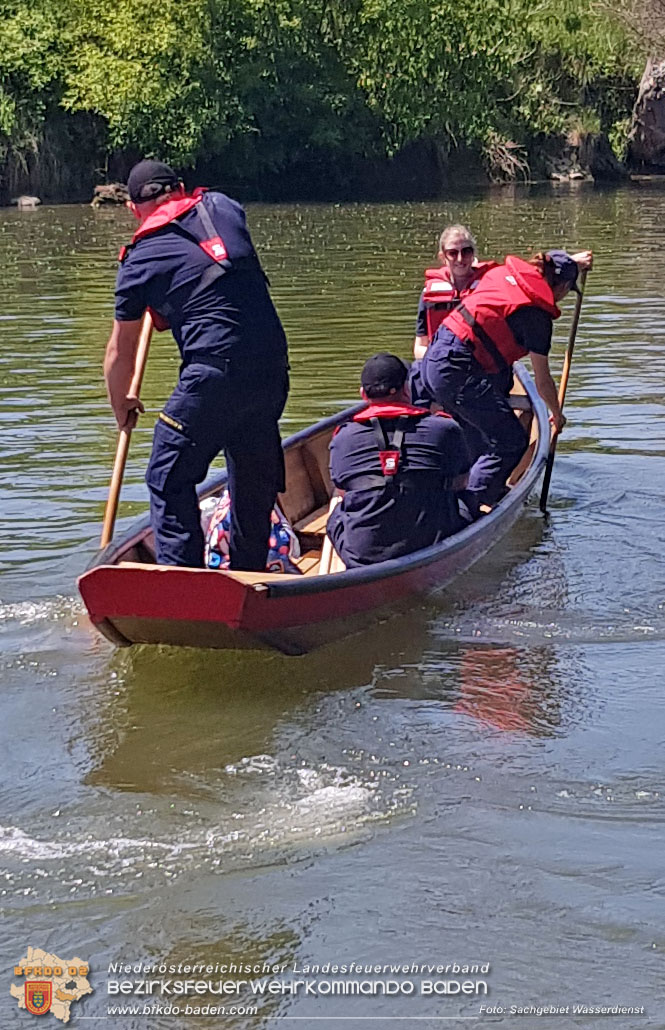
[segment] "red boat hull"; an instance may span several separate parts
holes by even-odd
[[[275,576],[168,567],[121,560],[149,531],[146,525],[110,547],[79,580],[79,588],[94,625],[115,644],[152,643],[221,648],[274,648],[289,654],[303,653],[380,618],[383,611],[405,597],[445,586],[489,550],[515,522],[544,467],[549,443],[548,416],[527,375],[521,369],[519,374],[536,415],[539,432],[530,466],[517,484],[490,514],[442,543],[401,559],[323,576]],[[315,435],[317,427],[312,427],[285,444],[286,449]]]

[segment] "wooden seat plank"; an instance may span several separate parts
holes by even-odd
[[[296,532],[305,534],[324,535],[326,527],[329,511],[328,504],[313,511],[303,518],[294,523],[294,528]]]
[[[298,558],[293,560],[293,564],[297,566],[304,574],[308,574],[313,569],[318,569],[318,565],[320,560],[320,551],[316,549],[312,549],[307,551]]]

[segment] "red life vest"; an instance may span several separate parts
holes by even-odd
[[[497,373],[529,353],[517,341],[506,320],[512,314],[524,307],[535,306],[546,312],[554,320],[562,314],[555,302],[552,290],[536,267],[518,257],[508,256],[504,264],[495,268],[486,274],[478,288],[455,309],[444,318],[443,324],[472,349],[476,360],[488,373]]]
[[[394,478],[399,472],[400,459],[402,455],[404,432],[410,418],[422,418],[431,414],[429,410],[403,403],[385,404],[371,404],[353,416],[353,421],[358,423],[367,421],[371,423],[378,446],[380,462],[383,476],[372,474],[356,477],[352,489],[367,489],[386,486],[394,482]],[[397,420],[397,424],[390,440],[381,423],[382,419]],[[435,414],[448,418],[453,417],[442,411]]]
[[[419,407],[404,403],[382,404],[370,402],[366,407],[353,416],[352,421],[361,422],[374,418],[394,419],[402,416],[415,417],[434,414],[427,408]],[[442,411],[436,411],[435,415],[452,419],[452,416]]]
[[[120,249],[119,258],[120,264],[124,261],[131,250],[143,238],[173,223],[189,211],[196,209],[202,226],[201,234],[178,227],[179,232],[190,239],[199,246],[213,263],[204,273],[206,284],[229,269],[231,265],[224,242],[218,233],[207,210],[201,201],[207,189],[197,186],[191,195],[176,197],[161,204],[137,229],[130,243]],[[162,331],[171,327],[164,315],[149,308],[155,330]]]
[[[473,267],[474,277],[470,284],[461,291],[455,286],[448,267],[442,266],[425,270],[425,283],[422,298],[426,305],[427,334],[431,342],[436,331],[446,315],[474,290],[486,272],[498,266],[498,262],[490,261],[474,263]]]

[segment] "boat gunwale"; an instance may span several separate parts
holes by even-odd
[[[272,582],[266,577],[265,585],[268,589],[268,598],[279,598],[332,591],[398,576],[434,563],[463,550],[476,539],[489,534],[487,530],[501,522],[507,514],[524,502],[535,484],[545,464],[550,445],[549,418],[546,407],[525,367],[520,363],[516,363],[515,371],[531,402],[533,413],[538,421],[538,442],[530,463],[521,478],[489,513],[465,528],[442,541],[427,548],[423,548],[402,557],[325,575],[312,576]]]
[[[281,580],[268,574],[260,584],[246,584],[248,590],[267,590],[267,599],[285,598],[340,590],[398,576],[432,564],[462,551],[483,535],[491,538],[491,527],[498,526],[513,509],[524,502],[535,484],[545,463],[550,444],[549,421],[546,407],[525,367],[517,362],[514,367],[518,379],[525,391],[538,425],[538,440],[531,462],[520,479],[490,513],[439,543],[398,558],[324,575],[311,575]],[[116,542],[112,542],[91,561],[84,575],[101,566],[117,566],[121,555],[140,542],[150,530],[150,515],[143,515]],[[286,439],[283,448],[289,450],[351,417],[367,405],[361,402],[306,427]],[[201,501],[219,491],[228,478],[225,468],[206,479],[196,490]],[[146,564],[146,571],[157,570],[159,566]],[[197,570],[221,576],[218,570]]]

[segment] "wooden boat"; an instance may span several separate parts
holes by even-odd
[[[512,478],[509,492],[487,515],[443,542],[404,557],[360,568],[334,570],[321,575],[321,561],[327,562],[325,527],[333,489],[328,470],[328,445],[335,427],[361,408],[362,404],[323,420],[289,438],[285,443],[287,489],[278,501],[299,536],[302,554],[297,561],[302,574],[276,574],[167,567],[155,565],[152,530],[145,516],[99,554],[79,580],[79,589],[94,625],[114,644],[154,643],[217,648],[273,648],[287,654],[300,654],[363,627],[405,596],[445,586],[489,550],[515,522],[544,469],[550,442],[548,414],[524,366],[517,365],[512,401],[516,414],[530,431],[531,443]],[[200,500],[221,494],[227,478],[222,471],[199,488]]]

